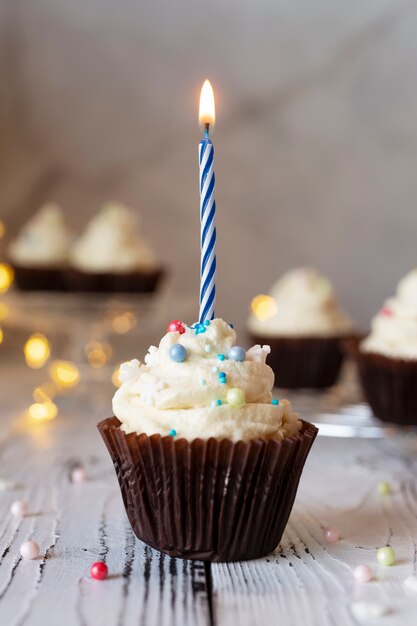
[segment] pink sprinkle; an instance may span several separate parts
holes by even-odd
[[[380,312],[382,316],[392,317],[393,315],[393,310],[388,307],[383,307]]]
[[[25,501],[21,500],[17,500],[12,503],[11,508],[11,510],[10,508],[11,513],[14,517],[21,518],[28,514],[28,509],[27,504]]]
[[[361,564],[354,568],[353,573],[355,580],[360,583],[366,583],[371,581],[372,577],[372,571],[369,566],[368,566],[364,564]]]
[[[87,475],[86,477],[86,472],[84,468],[82,467],[77,467],[72,470],[71,475],[71,479],[73,483],[75,483],[79,484],[85,482]]]
[[[340,535],[338,529],[337,529],[333,527],[325,527],[323,531],[323,536],[324,540],[328,543],[336,543],[339,541]]]
[[[36,542],[32,541],[25,541],[20,547],[20,553],[23,558],[28,560],[32,560],[38,558],[40,554],[40,550],[39,546]]]

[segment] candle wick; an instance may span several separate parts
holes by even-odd
[[[209,124],[207,121],[205,124],[205,131],[204,135],[206,139],[207,138],[209,137]]]

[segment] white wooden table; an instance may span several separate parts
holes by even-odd
[[[306,466],[295,505],[280,546],[269,557],[251,562],[213,565],[205,568],[203,563],[178,560],[160,554],[135,539],[128,525],[110,459],[95,428],[96,422],[110,414],[111,387],[106,392],[96,389],[62,398],[58,419],[31,427],[21,414],[30,401],[30,391],[39,376],[20,367],[14,367],[4,360],[0,362],[0,478],[19,484],[18,489],[0,491],[0,626],[104,626],[232,624],[249,625],[352,626],[358,624],[351,612],[351,603],[361,600],[375,602],[386,607],[390,613],[372,622],[389,626],[414,626],[417,622],[417,597],[404,589],[404,577],[416,573],[417,543],[417,448],[400,440],[363,440],[318,438]],[[376,564],[376,549],[389,542],[396,549],[398,564],[386,569]],[[31,537],[40,544],[42,557],[35,561],[23,561],[19,555],[20,543]],[[373,567],[376,581],[361,586],[354,582],[351,568],[362,562]],[[89,579],[89,566],[96,560],[105,558],[111,576],[104,582]],[[31,514],[20,521],[9,515],[10,504],[17,498],[28,501]],[[342,538],[336,546],[323,543],[322,528],[328,524],[339,527]],[[85,466],[90,480],[80,485],[70,483],[70,470],[77,462]],[[376,488],[381,479],[392,482],[393,495],[381,498]]]

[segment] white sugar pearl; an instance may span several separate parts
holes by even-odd
[[[86,472],[84,468],[82,467],[77,467],[72,470],[71,475],[71,479],[73,483],[77,483],[78,484],[83,483],[86,479]]]
[[[338,529],[334,527],[325,527],[323,531],[323,536],[324,540],[328,543],[336,543],[339,541],[340,535]]]
[[[361,583],[365,583],[369,582],[372,578],[372,571],[370,567],[364,564],[363,564],[356,566],[353,572],[354,577],[357,582]]]
[[[403,583],[406,589],[414,593],[417,593],[417,576],[413,575],[411,575],[406,578]]]
[[[20,553],[23,559],[32,560],[38,558],[40,554],[40,550],[39,545],[35,542],[30,540],[23,543],[20,547]]]
[[[357,620],[361,621],[365,621],[377,619],[389,613],[389,609],[386,605],[372,602],[361,601],[363,602],[356,602],[351,605],[351,609],[354,616]]]
[[[28,507],[26,502],[21,500],[17,500],[12,503],[11,508],[11,510],[10,508],[11,513],[14,517],[21,518],[28,514]]]

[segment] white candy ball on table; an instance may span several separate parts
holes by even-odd
[[[40,550],[39,545],[35,542],[30,540],[23,543],[20,547],[20,553],[23,559],[32,560],[38,558],[40,554]]]

